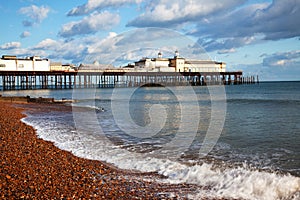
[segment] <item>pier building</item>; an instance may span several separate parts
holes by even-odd
[[[1,59],[0,60],[0,71],[50,71],[50,63],[49,59],[42,59],[38,56],[35,56],[23,58],[18,58],[15,56],[3,55]]]
[[[146,57],[139,60],[134,63],[134,66],[129,66],[137,71],[160,72],[225,72],[226,70],[226,63],[209,60],[198,60],[188,59],[180,56],[178,51],[175,51],[175,54],[173,58],[163,58],[162,53],[160,52],[158,53],[158,57],[156,58],[146,58]]]
[[[45,89],[61,89],[84,88],[89,88],[96,87],[100,88],[113,87],[133,87],[157,85],[167,86],[206,85],[216,85],[245,84],[256,83],[255,76],[247,77],[243,77],[243,71],[238,71],[230,72],[226,71],[226,64],[222,62],[197,60],[192,60],[180,57],[178,51],[173,58],[163,58],[161,51],[156,58],[143,58],[131,65],[123,67],[117,68],[112,65],[101,64],[97,62],[90,64],[82,64],[78,66],[70,64],[62,64],[59,62],[52,62],[48,59],[35,56],[22,59],[12,56],[3,56],[0,60],[0,90]]]

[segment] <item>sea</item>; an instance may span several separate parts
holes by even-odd
[[[17,96],[48,97],[58,99],[69,99],[74,101],[66,105],[72,107],[72,112],[54,110],[46,113],[34,112],[27,112],[27,117],[22,120],[36,129],[39,137],[45,140],[54,142],[57,147],[71,152],[77,156],[89,159],[104,161],[122,169],[145,172],[156,172],[165,178],[153,177],[152,181],[175,184],[195,184],[197,189],[186,196],[191,199],[214,198],[262,200],[290,199],[295,200],[300,199],[300,82],[262,82],[258,84],[219,86],[203,86],[111,88],[51,90],[1,91],[3,96]]]

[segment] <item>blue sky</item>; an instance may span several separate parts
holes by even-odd
[[[261,80],[300,80],[300,0],[258,0],[254,1],[240,0],[154,0],[150,1],[142,0],[83,0],[61,1],[27,0],[11,0],[0,3],[1,30],[0,41],[0,55],[11,54],[20,57],[38,55],[65,63],[90,63],[97,60],[101,63],[107,62],[114,57],[120,63],[127,63],[138,59],[142,56],[155,56],[159,50],[167,57],[177,48],[183,57],[204,58],[200,54],[205,52],[206,57],[227,63],[228,71],[243,70],[245,75],[259,75]]]

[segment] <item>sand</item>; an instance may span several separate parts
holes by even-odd
[[[192,185],[180,185],[160,184],[154,181],[144,181],[141,179],[149,177],[153,180],[158,174],[146,174],[121,170],[115,168],[103,162],[79,158],[66,151],[61,150],[56,147],[50,142],[38,138],[33,128],[20,121],[25,115],[21,113],[25,110],[18,105],[0,101],[0,199],[103,199],[185,199],[187,194],[195,191],[197,187]]]

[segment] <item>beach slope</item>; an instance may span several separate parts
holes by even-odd
[[[50,142],[38,138],[34,129],[19,120],[24,117],[23,109],[6,102],[0,102],[0,199],[80,199],[153,199],[170,198],[169,194],[173,192],[177,195],[183,191],[194,190],[190,186],[168,185],[144,181],[135,173],[126,172],[119,170],[99,161],[94,161],[76,157],[69,152],[58,149]],[[148,175],[139,175],[144,177]]]

